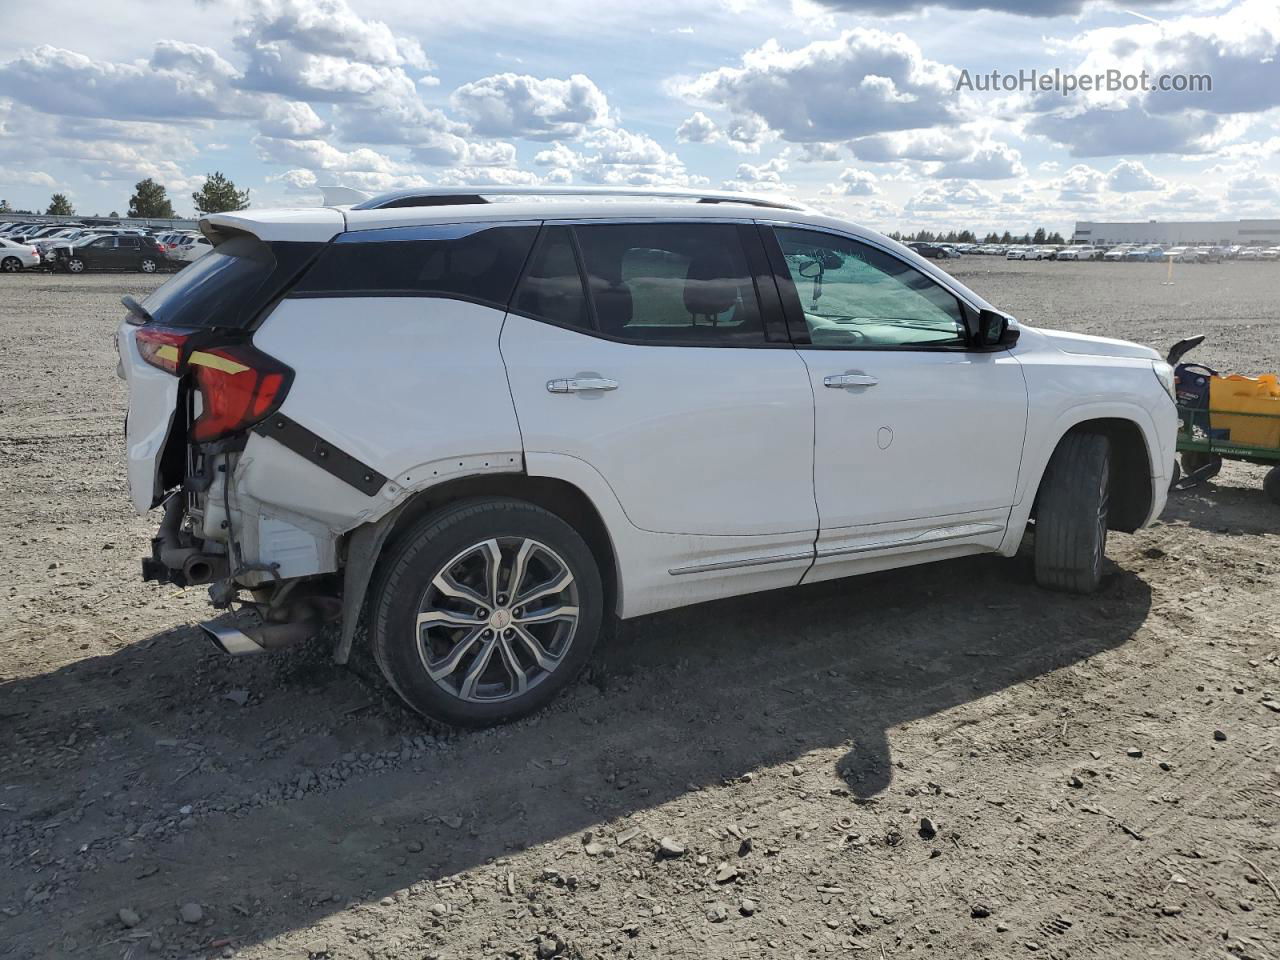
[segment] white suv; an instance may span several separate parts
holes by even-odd
[[[1033,523],[1036,579],[1046,587],[1088,593],[1100,584],[1107,529],[1137,530],[1161,512],[1173,466],[1176,419],[1171,369],[1151,349],[1122,341],[1021,327],[946,273],[882,235],[798,206],[730,195],[479,188],[393,193],[347,207],[220,213],[201,221],[214,249],[138,304],[131,299],[117,341],[130,391],[127,470],[136,509],[165,508],[143,577],[179,584],[210,583],[214,606],[243,608],[204,627],[230,653],[279,648],[335,624],[335,659],[345,662],[363,616],[373,654],[395,689],[420,712],[461,726],[494,723],[536,710],[571,680],[611,621],[712,599],[977,553],[1013,555]]]

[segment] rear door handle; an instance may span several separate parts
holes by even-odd
[[[826,376],[824,380],[824,386],[830,388],[868,387],[877,385],[879,381],[876,377],[860,373],[849,373],[845,374]]]
[[[593,391],[612,391],[618,388],[617,381],[605,378],[571,378],[569,379],[555,379],[547,382],[546,389],[552,393],[567,393]]]

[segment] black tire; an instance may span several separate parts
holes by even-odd
[[[156,273],[159,269],[159,261],[151,257],[143,257],[139,262],[138,267],[139,271],[145,273]]]
[[[1280,467],[1272,467],[1264,477],[1263,487],[1264,492],[1274,504],[1280,505]]]
[[[18,258],[10,256],[5,258],[0,263],[0,270],[7,272],[19,272],[22,268],[22,263]]]
[[[1222,457],[1216,454],[1194,451],[1185,451],[1180,455],[1182,472],[1188,476],[1203,468],[1208,468],[1203,475],[1198,477],[1196,481],[1204,481],[1214,478],[1220,473],[1223,462]]]
[[[1103,434],[1069,433],[1060,442],[1049,462],[1038,493],[1035,529],[1035,574],[1038,585],[1049,589],[1084,594],[1093,593],[1101,583],[1107,534],[1110,470],[1110,442]]]
[[[374,659],[392,687],[412,708],[434,720],[461,727],[481,727],[514,720],[542,708],[576,677],[591,655],[604,623],[604,594],[597,561],[583,537],[559,516],[526,502],[500,497],[458,502],[420,520],[390,547],[380,568],[370,605],[370,643]],[[492,617],[485,618],[480,607],[468,613],[471,601],[458,601],[438,594],[437,575],[461,569],[450,565],[461,556],[473,557],[489,541],[501,544],[498,583],[509,588],[515,544],[531,541],[548,550],[540,559],[550,570],[553,558],[572,576],[572,584],[549,601],[564,609],[566,592],[576,603],[576,621],[547,641],[548,633],[536,638],[543,653],[555,655],[555,666],[546,670],[534,662],[533,648],[522,641],[518,623],[497,631]],[[474,627],[490,630],[477,640],[467,628],[442,625],[435,628],[414,626],[433,595],[442,603],[467,607],[458,616],[475,616]],[[492,652],[478,679],[504,675],[510,691],[488,702],[464,698],[467,676],[482,657],[486,642]],[[427,671],[432,652],[445,651],[434,660],[439,671],[457,649],[465,645],[469,651],[448,674],[437,681]],[[515,678],[503,654],[511,649],[522,658],[516,669],[536,676],[522,693],[516,693]],[[497,603],[487,602],[490,612],[530,613],[510,597],[503,603],[500,591]],[[535,555],[525,567],[529,573],[538,561]],[[525,597],[537,591],[528,587],[520,592]],[[491,678],[486,687],[501,686]],[[528,624],[543,629],[551,624]]]
[[[81,258],[77,257],[70,257],[65,264],[65,270],[70,273],[79,274],[86,271],[87,266]]]

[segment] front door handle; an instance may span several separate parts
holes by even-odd
[[[877,385],[879,381],[876,377],[860,373],[849,373],[845,374],[826,376],[824,380],[824,386],[830,388],[868,387]]]
[[[546,389],[552,393],[565,393],[595,391],[612,391],[618,388],[617,381],[605,378],[588,378],[553,379],[547,382]]]

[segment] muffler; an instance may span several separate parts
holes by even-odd
[[[225,653],[234,656],[241,656],[280,649],[310,638],[318,633],[323,625],[320,621],[314,620],[279,623],[266,623],[255,615],[242,615],[222,617],[199,624],[200,629]]]

